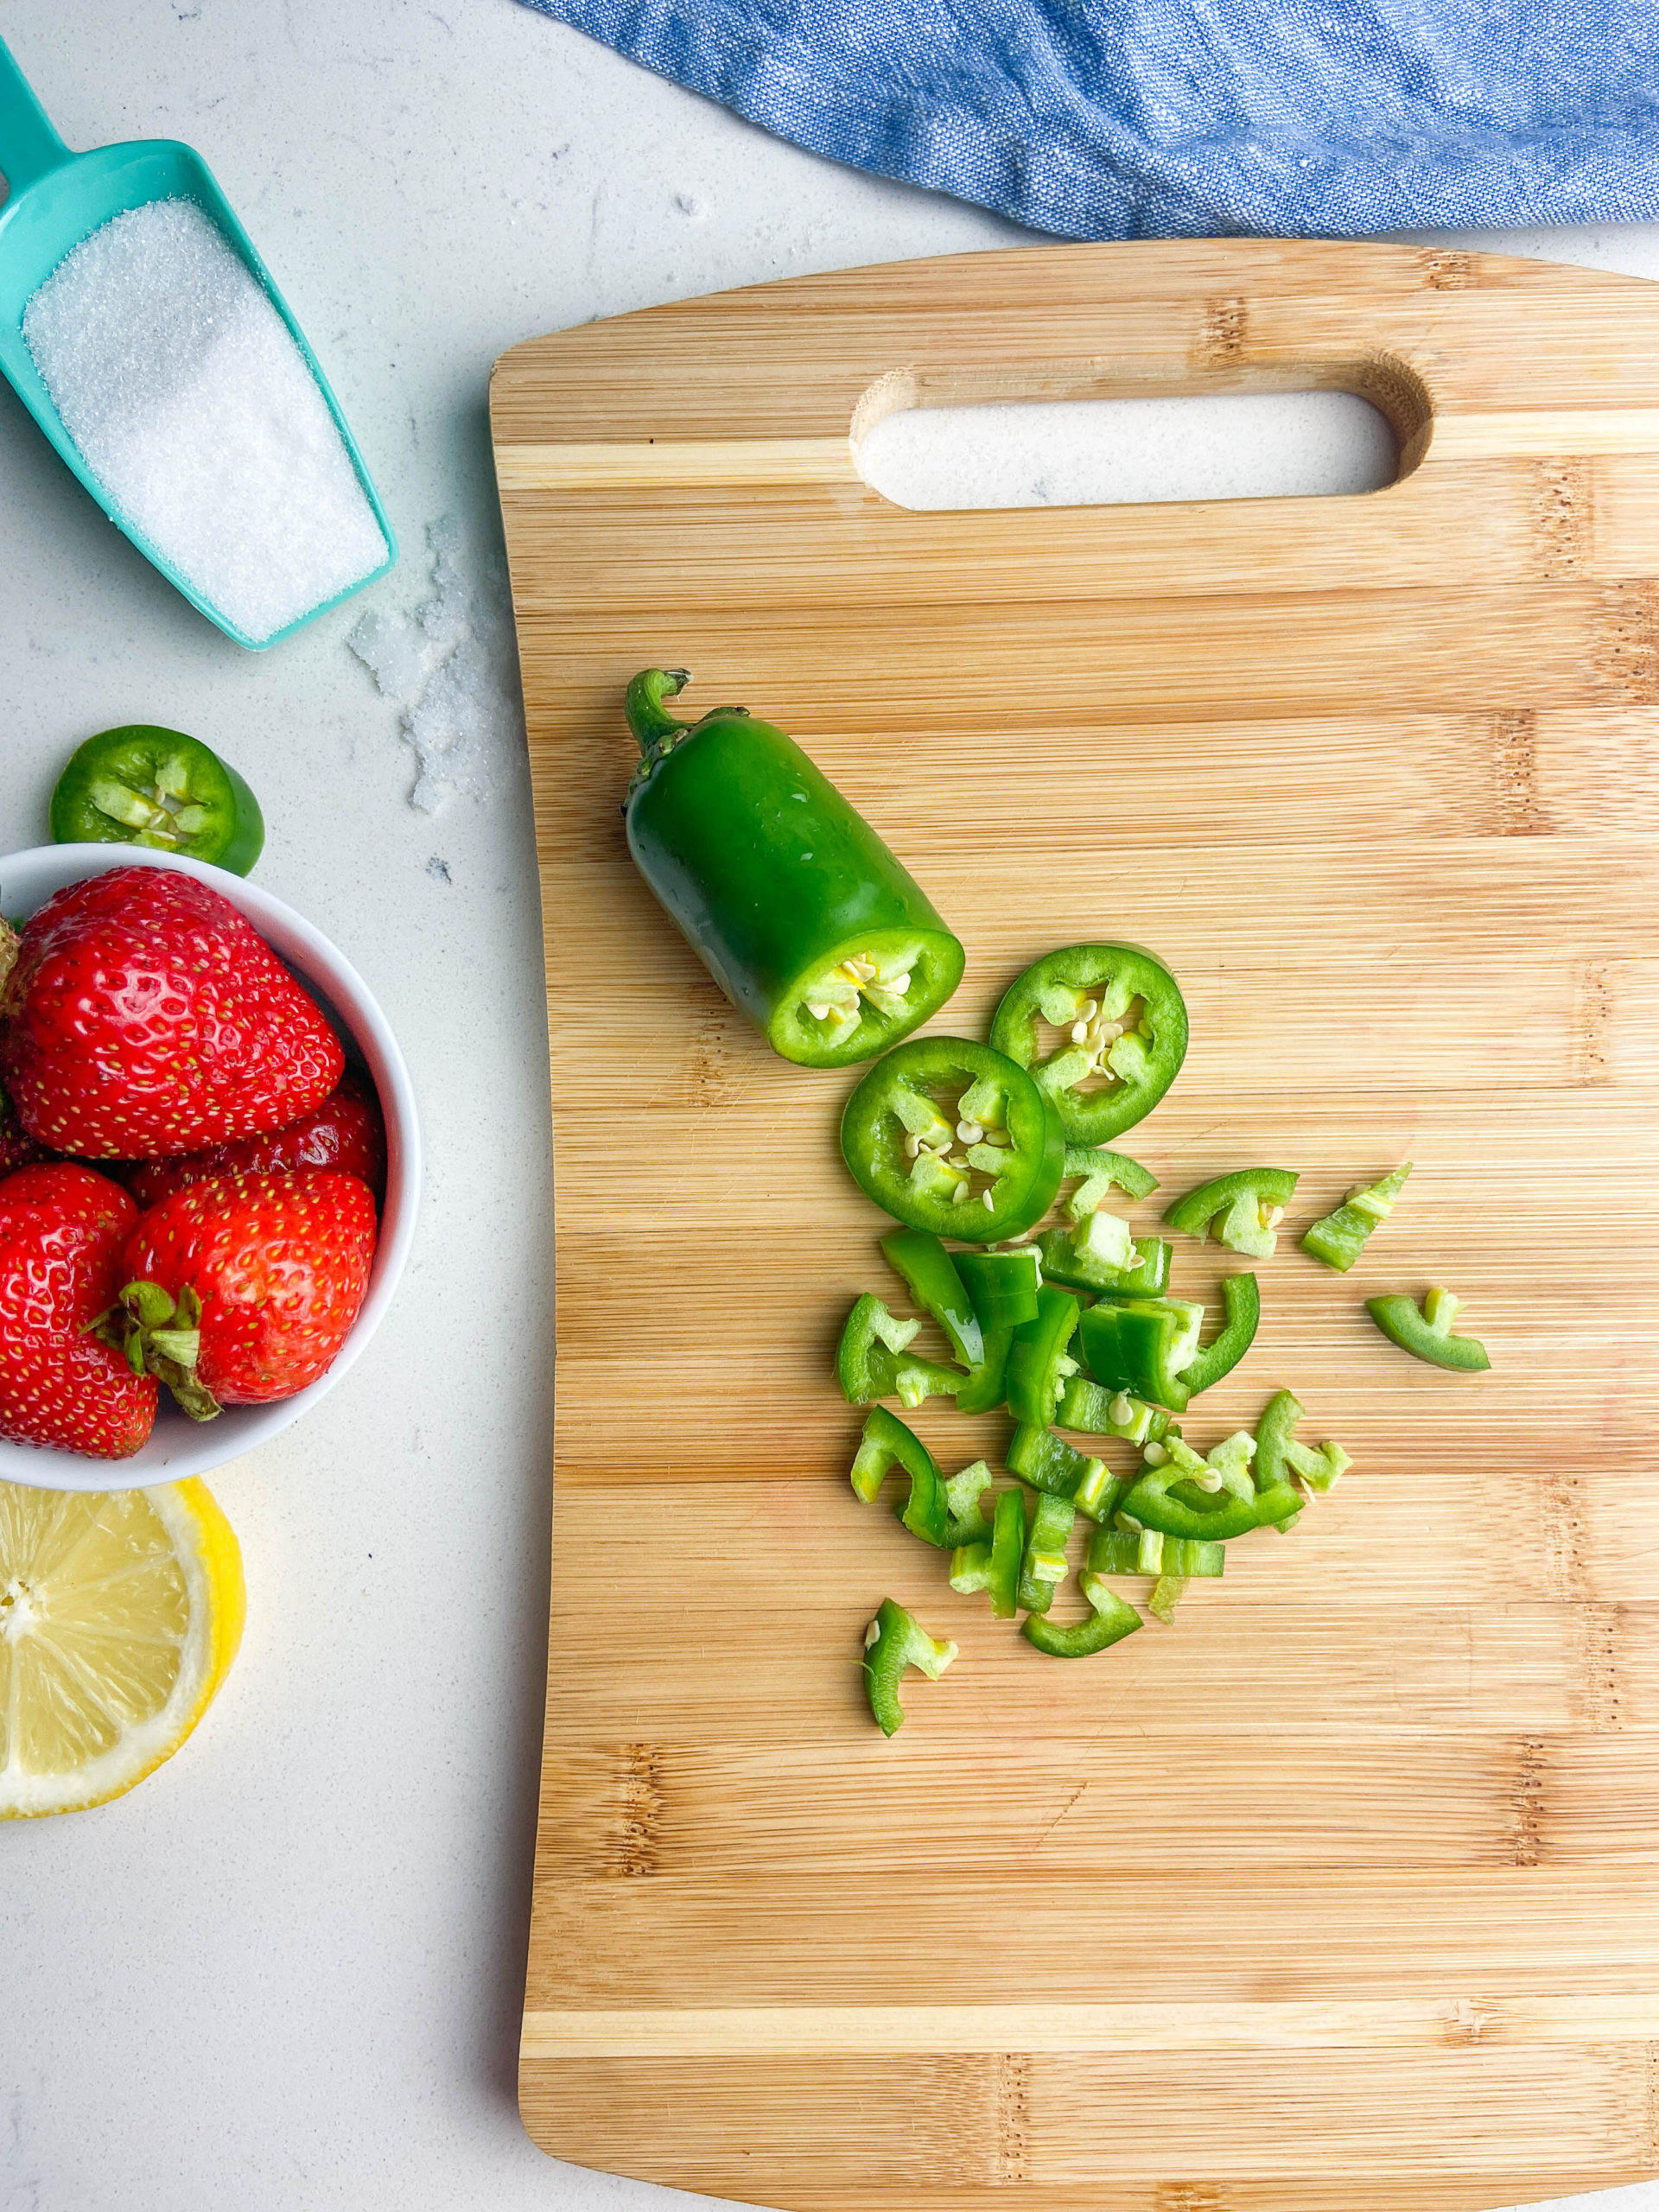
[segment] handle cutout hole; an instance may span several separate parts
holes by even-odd
[[[883,416],[856,447],[859,469],[869,486],[899,507],[919,510],[1064,506],[1361,494],[1392,485],[1402,471],[1395,432],[1380,410],[1357,394],[1328,390],[910,408]]]

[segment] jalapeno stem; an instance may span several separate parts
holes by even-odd
[[[664,739],[692,726],[667,713],[664,701],[678,696],[690,681],[690,671],[649,669],[639,671],[628,683],[625,702],[625,715],[643,753],[647,753]]]

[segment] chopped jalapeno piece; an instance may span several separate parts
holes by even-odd
[[[957,1646],[950,1641],[936,1641],[926,1635],[912,1615],[891,1599],[885,1599],[866,1631],[862,1670],[872,1714],[887,1736],[891,1737],[904,1725],[905,1716],[898,1694],[906,1668],[913,1666],[928,1679],[937,1680],[957,1656]]]
[[[1133,1201],[1145,1198],[1159,1187],[1157,1179],[1128,1155],[1103,1147],[1067,1144],[1065,1177],[1080,1179],[1066,1201],[1066,1210],[1072,1221],[1079,1223],[1097,1209],[1113,1188],[1120,1189]]]
[[[1259,1492],[1289,1482],[1300,1484],[1306,1492],[1324,1495],[1352,1462],[1342,1446],[1328,1440],[1317,1448],[1297,1443],[1294,1433],[1306,1410],[1291,1391],[1281,1390],[1270,1400],[1256,1426],[1257,1452],[1252,1469]]]
[[[1375,1229],[1389,1216],[1414,1165],[1408,1161],[1374,1183],[1354,1189],[1342,1205],[1313,1223],[1300,1240],[1301,1248],[1338,1271],[1346,1272],[1353,1266]]]
[[[1077,1371],[1077,1363],[1068,1356],[1067,1348],[1078,1325],[1081,1308],[1076,1296],[1063,1289],[1046,1283],[1039,1294],[1037,1318],[1015,1330],[1007,1369],[1007,1400],[1009,1409],[1018,1421],[1043,1427],[1053,1420],[1067,1379]]]
[[[1107,1586],[1098,1575],[1086,1572],[1080,1577],[1079,1588],[1091,1609],[1091,1618],[1081,1623],[1063,1626],[1053,1624],[1042,1613],[1031,1613],[1021,1625],[1021,1633],[1033,1646],[1047,1656],[1072,1659],[1098,1653],[1140,1628],[1143,1622],[1135,1609]]]
[[[1128,1484],[1113,1476],[1103,1460],[1084,1454],[1049,1427],[1023,1422],[1007,1447],[1004,1457],[1008,1469],[1035,1490],[1066,1498],[1081,1512],[1096,1522],[1109,1522]]]
[[[1302,1499],[1285,1483],[1259,1491],[1249,1471],[1256,1444],[1248,1432],[1238,1432],[1202,1459],[1180,1439],[1171,1436],[1154,1447],[1158,1464],[1147,1465],[1124,1498],[1118,1515],[1118,1526],[1158,1529],[1165,1535],[1224,1542],[1261,1526],[1281,1522],[1301,1510]]]
[[[1148,1404],[1120,1389],[1110,1389],[1078,1374],[1066,1380],[1054,1419],[1056,1426],[1083,1433],[1108,1435],[1140,1444],[1162,1438],[1172,1426],[1168,1412]]]
[[[51,797],[50,823],[54,842],[63,843],[118,842],[182,855],[245,876],[260,857],[265,830],[257,801],[241,776],[207,747],[189,735],[158,726],[130,725],[109,729],[86,741],[71,756]]]
[[[1122,1269],[1104,1266],[1080,1249],[1076,1229],[1054,1229],[1042,1232],[1036,1242],[1044,1276],[1078,1288],[1091,1290],[1103,1298],[1154,1298],[1163,1295],[1168,1286],[1173,1247],[1168,1241],[1149,1237],[1133,1240],[1133,1264]]]
[[[1034,1246],[1014,1251],[1000,1252],[969,1251],[952,1255],[958,1275],[964,1285],[983,1331],[988,1333],[998,1328],[1013,1328],[1036,1318],[1037,1294],[1044,1276]]]
[[[1140,949],[1110,943],[1065,947],[1039,959],[1013,983],[999,1006],[991,1031],[992,1045],[1032,1074],[1058,1106],[1069,1139],[1078,1146],[1100,1146],[1141,1120],[1164,1096],[1182,1065],[1187,1045],[1187,1011],[1174,977],[1154,956]],[[1062,1033],[1058,1048],[1043,1058],[1039,1022]]]
[[[986,1521],[982,1497],[995,1480],[991,1471],[983,1459],[971,1463],[946,1481],[944,1487],[949,1517],[945,1541],[954,1548],[990,1535],[990,1524]]]
[[[902,1228],[881,1237],[880,1249],[916,1300],[944,1332],[956,1357],[969,1370],[976,1369],[983,1359],[982,1332],[960,1274],[938,1237],[925,1230]]]
[[[1253,1342],[1261,1319],[1258,1281],[1253,1274],[1238,1274],[1224,1278],[1222,1287],[1225,1318],[1223,1328],[1210,1345],[1198,1351],[1179,1377],[1190,1397],[1211,1388],[1238,1365]]]
[[[1065,1143],[1058,1116],[1028,1076],[992,1049],[970,1040],[931,1036],[899,1046],[864,1076],[848,1101],[841,1123],[841,1147],[849,1169],[873,1201],[908,1226],[973,1244],[1003,1241],[1033,1225],[1052,1204],[1064,1169]],[[995,1129],[999,1160],[994,1169],[972,1164],[963,1150]]]
[[[1102,1208],[1087,1216],[1071,1232],[1072,1249],[1080,1263],[1107,1274],[1119,1274],[1140,1267],[1142,1255],[1137,1252],[1127,1220]]]
[[[1489,1370],[1491,1363],[1483,1344],[1473,1337],[1452,1333],[1452,1322],[1462,1302],[1451,1292],[1438,1287],[1428,1290],[1421,1309],[1406,1294],[1390,1294],[1367,1299],[1366,1306],[1377,1327],[1402,1350],[1424,1361],[1451,1371],[1479,1372]]]
[[[1017,1605],[1033,1613],[1046,1612],[1057,1588],[1067,1574],[1065,1548],[1075,1523],[1076,1510],[1069,1501],[1047,1494],[1037,1495],[1026,1540],[1024,1558],[1017,1593]]]
[[[1225,1546],[1218,1541],[1170,1537],[1153,1529],[1136,1533],[1101,1527],[1090,1540],[1087,1567],[1096,1573],[1168,1574],[1185,1580],[1195,1578],[1217,1579],[1224,1574]]]
[[[907,1478],[907,1495],[898,1514],[904,1526],[929,1543],[944,1548],[950,1541],[948,1530],[951,1515],[947,1487],[937,1465],[923,1442],[900,1421],[884,1408],[875,1407],[865,1421],[861,1444],[849,1473],[852,1487],[862,1503],[874,1503],[887,1473],[896,1468]]]
[[[1025,1554],[1027,1533],[1024,1493],[1016,1488],[1005,1491],[997,1496],[989,1539],[959,1547],[953,1554],[950,1578],[952,1587],[963,1594],[985,1590],[990,1593],[992,1613],[998,1618],[1011,1618],[1017,1608],[1019,1583]]]
[[[690,681],[686,672],[645,670],[629,683],[626,714],[641,750],[625,807],[628,847],[646,882],[731,1001],[787,1060],[827,1068],[870,1059],[906,1035],[948,1001],[963,976],[963,948],[881,839],[785,733],[734,708],[718,708],[690,725],[671,716],[664,704]]]
[[[1127,1391],[1179,1413],[1192,1395],[1185,1374],[1195,1358],[1205,1308],[1195,1301],[1163,1299],[1130,1301],[1103,1300],[1090,1307],[1083,1316],[1079,1342],[1089,1373],[1102,1385]]]
[[[1007,1365],[1014,1335],[1014,1328],[1006,1326],[985,1332],[983,1357],[962,1382],[954,1396],[957,1411],[969,1414],[990,1411],[1005,1404]]]
[[[1160,1575],[1147,1600],[1147,1611],[1166,1625],[1173,1624],[1175,1609],[1186,1587],[1187,1578],[1166,1573]]]
[[[1204,1240],[1212,1230],[1224,1247],[1255,1258],[1271,1257],[1275,1250],[1277,1225],[1300,1179],[1296,1172],[1256,1166],[1223,1175],[1195,1189],[1167,1209],[1163,1218],[1177,1230]]]
[[[893,1395],[912,1409],[931,1395],[954,1395],[963,1382],[960,1371],[912,1355],[907,1349],[921,1325],[918,1320],[894,1317],[881,1301],[868,1293],[856,1300],[849,1315],[836,1352],[836,1376],[845,1396],[853,1404],[865,1404]]]

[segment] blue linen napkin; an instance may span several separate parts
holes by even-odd
[[[1659,0],[528,0],[528,3],[815,153],[972,200],[1033,227],[1070,238],[1119,238],[1241,233],[1342,236],[1424,226],[1498,227],[1659,215]]]

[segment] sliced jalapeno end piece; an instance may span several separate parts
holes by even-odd
[[[1166,1092],[1184,1061],[1188,1035],[1186,1008],[1175,977],[1153,955],[1139,948],[1110,943],[1068,946],[1046,956],[1025,971],[1005,994],[994,1020],[990,1039],[995,1047],[1028,1071],[1058,1107],[1068,1139],[1077,1146],[1101,1146],[1143,1118]]]
[[[835,947],[785,988],[768,1024],[768,1040],[781,1057],[807,1066],[837,1066],[870,1059],[901,1040],[948,1001],[961,982],[965,957],[960,941],[946,931],[874,931]]]
[[[1065,1167],[1065,1138],[1058,1114],[1027,1074],[992,1048],[968,1039],[931,1037],[900,1044],[865,1075],[848,1101],[841,1125],[842,1152],[851,1173],[875,1204],[908,1226],[969,1243],[989,1243],[1017,1236],[1039,1220],[1054,1201]]]
[[[876,1057],[936,1012],[955,990],[964,969],[963,948],[920,887],[874,830],[785,732],[735,707],[717,708],[692,722],[680,721],[666,707],[688,682],[684,671],[645,670],[629,685],[626,715],[642,751],[624,806],[628,848],[646,883],[730,1001],[782,1057],[804,1066],[836,1067]]]
[[[71,756],[52,795],[50,830],[55,842],[122,842],[178,854],[246,875],[263,850],[264,827],[257,801],[242,777],[206,745],[185,734],[156,726],[130,725],[106,730],[86,741]]]

